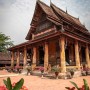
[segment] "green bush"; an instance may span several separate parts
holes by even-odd
[[[7,86],[5,87],[9,90],[20,90],[22,87],[24,83],[24,79],[23,78],[18,81],[13,88],[13,86],[12,86],[10,77],[8,77],[7,80],[3,80],[5,85]]]
[[[61,72],[61,71],[60,67],[54,66],[51,68],[52,73],[53,72]]]
[[[65,87],[66,89],[71,90],[75,90],[75,88],[78,90],[90,90],[90,89],[86,80],[84,79],[83,78],[84,85],[81,85],[83,86],[79,88],[77,84],[75,82],[69,81],[75,86],[71,88],[69,87]]]

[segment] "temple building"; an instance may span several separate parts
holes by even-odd
[[[0,52],[0,66],[1,68],[6,66],[10,66],[11,64],[11,56],[10,52]],[[20,57],[20,61],[18,62],[20,62],[20,66],[24,65],[23,64],[23,57],[21,53]],[[13,66],[16,66],[17,62],[17,55],[14,55],[14,62]]]
[[[0,52],[0,67],[10,66],[11,64],[11,57],[9,53],[6,53]]]
[[[11,53],[11,66],[15,65],[14,64],[14,60],[15,53],[17,56],[17,65],[20,65],[20,54],[24,55],[23,56],[23,66],[27,64],[27,62],[28,60],[31,64],[33,69],[38,66],[44,66],[45,72],[50,64],[51,67],[55,65],[59,65],[61,69],[61,72],[66,72],[66,68],[73,67],[80,69],[80,68],[83,64],[87,64],[88,67],[90,67],[90,33],[86,28],[84,25],[82,25],[79,19],[80,18],[76,18],[70,15],[66,12],[62,10],[56,6],[52,3],[50,3],[50,6],[49,6],[42,2],[38,0],[37,0],[35,9],[34,14],[32,19],[30,28],[26,37],[26,39],[27,41],[18,45],[12,47],[8,49]]]

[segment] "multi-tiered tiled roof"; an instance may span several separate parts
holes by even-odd
[[[35,18],[40,16],[38,16],[38,12],[39,14],[41,9],[43,13],[44,12],[46,15],[47,20],[51,21],[53,23],[55,23],[53,24],[60,26],[58,25],[63,25],[63,22],[66,22],[70,25],[76,27],[76,30],[75,31],[79,31],[80,33],[79,36],[77,34],[75,37],[77,36],[77,38],[81,37],[79,38],[85,37],[85,40],[88,40],[90,43],[89,39],[90,37],[90,33],[89,32],[84,25],[80,22],[79,18],[74,17],[69,14],[66,12],[62,10],[56,6],[52,3],[50,3],[50,6],[47,5],[39,0],[37,0],[35,9],[33,17],[31,22],[31,26],[26,37],[26,40],[29,40],[23,43],[10,48],[7,50],[13,50],[13,49],[22,47],[26,45],[33,44],[34,42],[38,42],[39,40],[34,39],[34,40],[31,39],[32,35],[32,31],[36,29],[38,27],[33,23],[38,23],[38,20],[40,20]],[[69,33],[73,33],[73,31],[71,32]],[[82,32],[82,35],[80,35],[81,34]]]

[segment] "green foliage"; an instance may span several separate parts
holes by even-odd
[[[21,90],[19,89],[23,86],[24,80],[25,79],[21,79],[20,81],[16,83],[15,88],[14,86],[13,90]]]
[[[84,79],[83,78],[84,86],[85,90],[89,90],[89,87],[86,80]]]
[[[29,71],[33,70],[32,69],[32,67],[30,66],[26,66],[26,69]]]
[[[83,84],[81,88],[79,88],[75,82],[69,81],[75,86],[71,88],[69,87],[65,87],[66,89],[71,90],[75,90],[75,88],[78,90],[90,90],[90,89],[86,80],[84,79],[83,78],[84,86]]]
[[[6,52],[7,51],[7,47],[8,49],[10,46],[14,46],[13,45],[12,41],[10,41],[10,37],[5,35],[5,34],[0,33],[0,52]]]
[[[66,70],[68,73],[69,71],[72,77],[73,77],[75,71],[77,71],[77,69],[73,68],[67,68]]]
[[[53,72],[61,72],[61,71],[60,67],[54,66],[53,66],[51,70]]]
[[[73,68],[67,68],[66,71],[69,72],[74,72],[78,70],[74,68]]]
[[[78,89],[76,90],[80,90],[76,83],[75,83],[71,81],[70,82]]]
[[[5,85],[7,86],[5,87],[9,90],[20,90],[24,83],[24,79],[23,78],[18,81],[15,85],[14,88],[11,83],[11,80],[8,76],[7,80],[3,80]]]

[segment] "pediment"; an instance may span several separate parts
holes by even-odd
[[[31,34],[36,31],[36,29],[40,23],[46,20],[46,14],[42,9],[38,3],[37,1],[36,5],[33,17],[30,25],[31,25],[30,29],[26,37],[27,40],[30,40],[31,36],[32,38]]]
[[[59,19],[55,14],[51,8],[52,7],[50,7],[44,3],[38,0],[36,3],[36,5],[33,17],[31,22],[31,26],[29,31],[26,37],[26,40],[30,40],[32,36],[31,36],[33,32],[35,32],[37,27],[38,27],[39,24],[50,18],[50,20],[54,21],[55,20],[53,19],[59,20]],[[55,23],[56,22],[54,22],[54,23]]]

